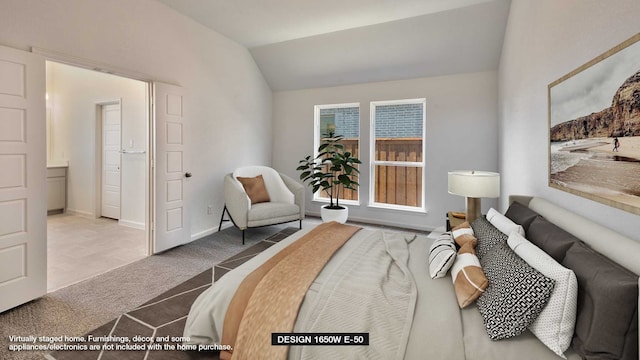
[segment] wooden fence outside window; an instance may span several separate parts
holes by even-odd
[[[399,166],[377,165],[375,173],[375,202],[382,203],[415,207],[422,207],[422,176],[423,168],[414,166]],[[376,140],[375,160],[380,161],[396,161],[423,162],[422,143],[422,138],[385,138]],[[346,139],[341,142],[347,150],[359,158],[359,144],[357,139]],[[340,200],[358,200],[358,195],[356,191],[340,189]],[[329,197],[324,193],[322,197]],[[364,171],[361,166],[359,171]]]

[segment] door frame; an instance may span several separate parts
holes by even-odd
[[[51,61],[85,69],[102,72],[144,82],[146,85],[146,116],[147,120],[146,124],[147,138],[145,161],[146,170],[145,185],[146,189],[145,194],[145,222],[146,256],[153,255],[153,233],[154,225],[153,221],[155,209],[155,205],[153,200],[155,192],[154,184],[155,180],[154,164],[155,158],[155,120],[152,115],[153,111],[152,87],[153,81],[161,81],[146,74],[119,68],[103,63],[87,59],[64,54],[54,51],[36,47],[32,47],[31,52],[42,56],[45,61]]]
[[[122,120],[122,99],[120,98],[115,100],[110,100],[95,102],[95,112],[96,112],[94,128],[95,142],[95,155],[94,166],[95,164],[94,174],[96,181],[94,201],[95,205],[94,214],[96,219],[101,217],[102,209],[102,155],[103,117],[102,117],[104,106],[111,105],[119,105]],[[120,133],[120,141],[122,146],[122,130]],[[122,203],[122,190],[120,193],[120,203]],[[120,175],[120,185],[122,185],[122,175]]]

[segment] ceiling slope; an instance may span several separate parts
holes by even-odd
[[[319,1],[306,0],[157,0],[249,48],[306,37],[413,17],[491,1],[493,0],[326,0]]]
[[[497,70],[509,11],[510,0],[351,0],[347,2],[340,0],[307,1],[293,0],[158,0],[214,30],[242,44],[248,48],[271,88],[276,91],[323,87],[380,81],[436,76],[492,70]]]
[[[334,86],[358,83],[436,76],[494,70],[498,69],[509,5],[509,1],[496,1],[382,24],[368,26],[253,48],[250,51],[270,86],[275,91]]]

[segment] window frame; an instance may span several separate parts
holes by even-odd
[[[314,105],[314,137],[313,158],[317,157],[318,153],[318,148],[320,145],[320,122],[320,111],[323,109],[350,108],[358,108],[358,135],[357,140],[359,149],[361,149],[360,115],[361,111],[359,102],[354,102],[352,103],[328,104]],[[358,200],[346,200],[340,199],[340,203],[346,205],[359,206],[361,197],[360,194],[360,187],[357,187]],[[316,202],[329,203],[330,201],[328,197],[322,197],[319,195],[323,190],[319,190],[313,194],[312,201]],[[361,153],[357,156],[361,159]]]
[[[369,125],[370,137],[369,186],[369,196],[368,207],[414,212],[427,213],[426,202],[426,105],[426,98],[414,98],[410,99],[375,101],[370,102],[370,127]],[[404,104],[421,104],[423,109],[422,118],[422,162],[394,161],[382,161],[376,160],[375,154],[376,150],[376,135],[375,118],[377,106],[394,105],[401,105]],[[376,202],[375,199],[376,180],[375,175],[376,166],[420,167],[422,176],[421,203],[420,207],[414,206],[391,204]]]

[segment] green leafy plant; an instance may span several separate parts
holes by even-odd
[[[344,135],[336,135],[329,133],[324,137],[322,142],[318,149],[318,154],[314,159],[310,155],[299,161],[298,171],[303,171],[300,175],[300,179],[311,187],[314,193],[319,190],[323,190],[328,194],[330,201],[329,209],[341,209],[343,208],[339,203],[340,188],[356,190],[360,183],[357,182],[359,171],[355,164],[361,164],[361,161],[350,152],[345,150],[344,145],[340,142],[344,139]]]

